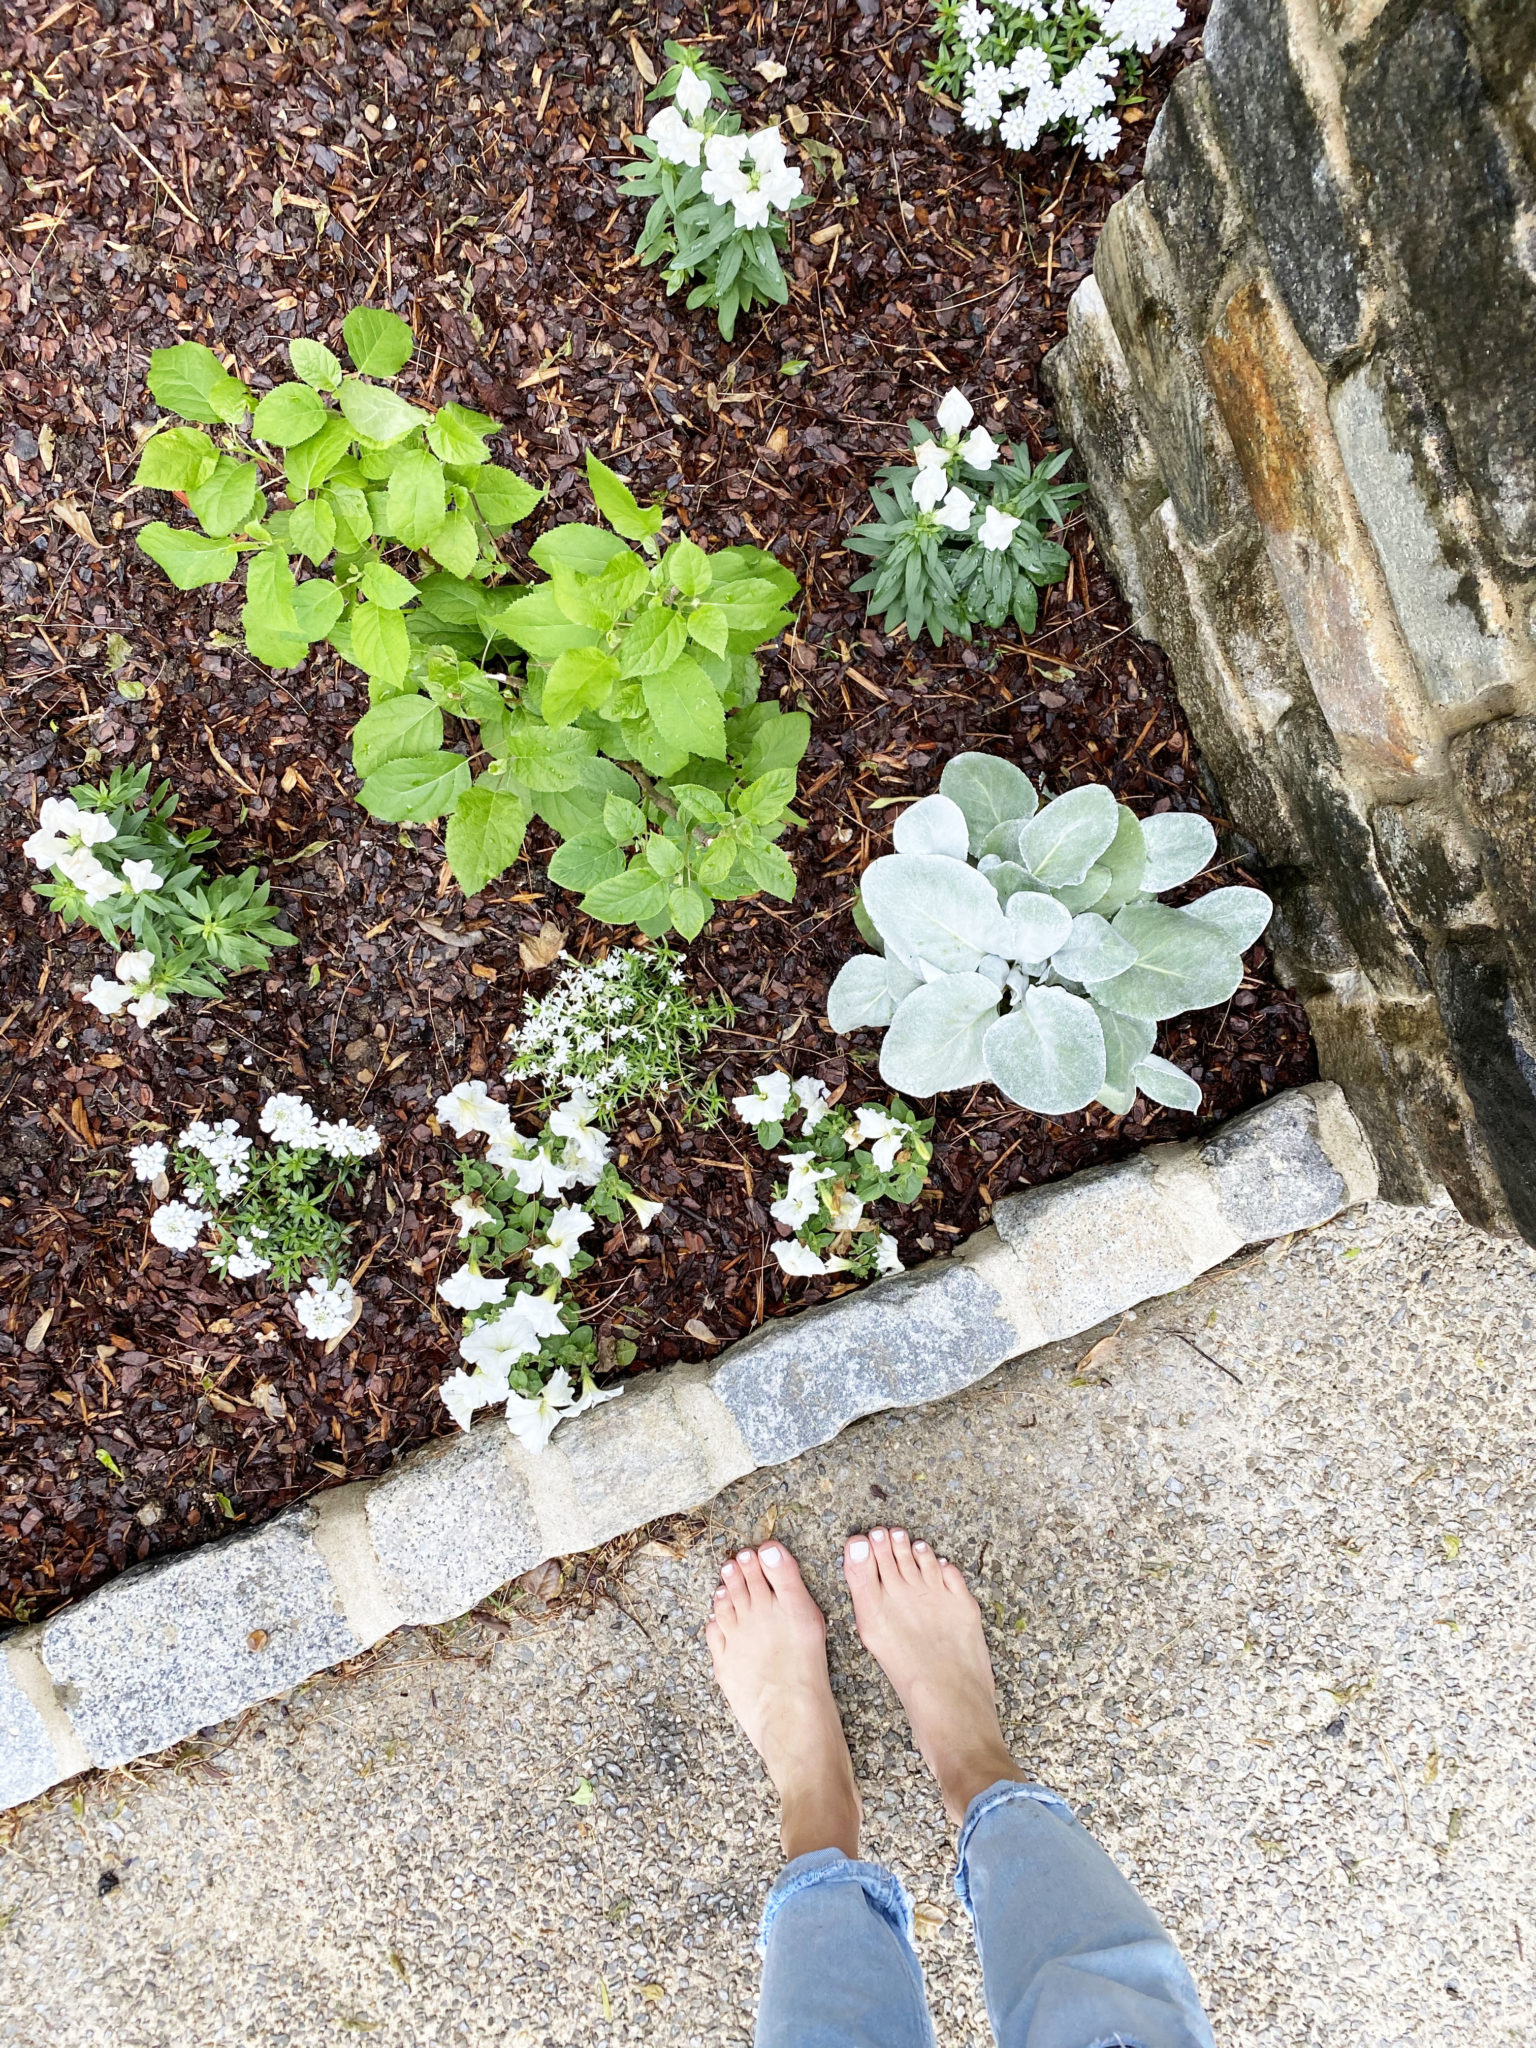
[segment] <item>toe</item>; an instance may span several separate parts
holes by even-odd
[[[921,1582],[921,1574],[913,1554],[913,1549],[909,1533],[903,1528],[894,1528],[890,1533],[892,1555],[896,1571],[902,1582],[915,1585]]]
[[[736,1560],[744,1596],[749,1603],[768,1597],[769,1585],[756,1551],[748,1548],[737,1553]]]
[[[912,1544],[912,1556],[918,1575],[924,1585],[936,1588],[942,1584],[942,1573],[937,1555],[925,1541],[918,1539]]]
[[[728,1558],[721,1567],[721,1582],[715,1596],[717,1618],[727,1621],[733,1621],[746,1610],[747,1601],[741,1573],[734,1560]]]
[[[725,1647],[725,1635],[717,1620],[712,1617],[705,1625],[704,1632],[705,1641],[717,1670]]]
[[[757,1553],[757,1559],[768,1583],[777,1595],[784,1596],[803,1584],[797,1563],[791,1555],[781,1544],[772,1543],[762,1546]]]
[[[890,1531],[882,1527],[877,1527],[870,1532],[872,1555],[880,1582],[888,1586],[900,1583],[900,1573],[896,1561]]]
[[[845,1582],[856,1602],[861,1595],[867,1595],[877,1583],[877,1574],[871,1539],[867,1532],[850,1536],[845,1543],[843,1561]]]

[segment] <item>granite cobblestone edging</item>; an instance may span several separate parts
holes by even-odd
[[[372,1645],[401,1625],[446,1621],[543,1559],[592,1548],[653,1518],[701,1505],[754,1468],[786,1462],[876,1410],[933,1401],[982,1379],[1003,1363],[1188,1283],[1248,1245],[1321,1223],[1376,1194],[1375,1160],[1338,1087],[1322,1083],[1278,1096],[1195,1143],[1163,1147],[1008,1198],[956,1255],[760,1328],[709,1365],[681,1365],[638,1378],[614,1401],[561,1426],[544,1454],[529,1458],[497,1419],[411,1454],[385,1477],[338,1488],[253,1530],[128,1571],[42,1624],[0,1640],[0,1806],[11,1806],[86,1768],[112,1766],[161,1750]]]

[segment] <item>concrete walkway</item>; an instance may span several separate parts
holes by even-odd
[[[940,2048],[982,2048],[988,2038],[968,1936],[947,1884],[951,1838],[883,1682],[857,1646],[832,1562],[846,1529],[900,1518],[966,1565],[989,1613],[1006,1730],[1037,1775],[1069,1796],[1183,1942],[1225,2048],[1485,2048],[1529,2039],[1536,2002],[1536,1574],[1536,1254],[1473,1234],[1450,1211],[1374,1208],[1227,1268],[1128,1321],[1111,1347],[1059,1346],[936,1408],[867,1419],[824,1450],[731,1488],[691,1552],[639,1558],[622,1597],[589,1620],[413,1632],[167,1765],[83,1781],[24,1810],[0,1859],[0,2040],[31,2048],[473,2043],[746,2048],[757,1982],[754,1924],[775,1859],[775,1820],[754,1759],[715,1703],[697,1630],[723,1549],[772,1530],[796,1548],[833,1621],[834,1669],[868,1806],[865,1853],[893,1864],[915,1893]]]

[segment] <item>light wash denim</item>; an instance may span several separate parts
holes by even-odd
[[[1214,2048],[1213,2036],[1188,1969],[1156,1918],[1059,1797],[1042,1787],[1003,1780],[977,1796],[968,1809],[959,1840],[954,1887],[970,1918],[981,1962],[989,2018],[999,2048]],[[759,1945],[765,1963],[755,2048],[934,2048],[907,1893],[893,1874],[830,1849],[801,1856],[786,1866],[767,1897]]]

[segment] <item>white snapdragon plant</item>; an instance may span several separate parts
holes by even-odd
[[[936,647],[950,632],[968,640],[975,623],[1000,628],[1011,615],[1024,634],[1035,629],[1039,589],[1063,579],[1070,557],[1043,529],[1061,524],[1082,493],[1082,485],[1055,481],[1071,451],[1063,451],[1031,467],[1027,451],[1005,454],[959,389],[951,388],[937,408],[937,434],[919,422],[909,422],[912,462],[884,466],[871,493],[877,518],[848,534],[847,548],[871,558],[875,566],[851,588],[867,595],[870,613],[881,617],[887,630],[902,626],[913,644],[926,632]]]
[[[321,1342],[344,1334],[356,1319],[359,1300],[340,1267],[350,1229],[329,1212],[333,1197],[354,1193],[367,1161],[380,1151],[380,1135],[374,1127],[323,1119],[297,1094],[270,1095],[259,1114],[259,1128],[270,1142],[263,1147],[241,1132],[234,1118],[194,1121],[177,1138],[173,1149],[161,1140],[134,1146],[129,1155],[137,1179],[150,1185],[158,1200],[149,1221],[150,1236],[176,1253],[204,1246],[210,1265],[225,1279],[247,1279],[270,1273],[274,1285],[290,1291],[295,1316],[308,1337]],[[180,1196],[169,1196],[172,1173],[183,1183]]]
[[[1162,49],[1183,24],[1180,0],[991,0],[935,0],[935,33],[940,51],[927,65],[930,82],[959,99],[964,125],[983,136],[995,132],[1009,149],[1030,150],[1048,133],[1099,161],[1113,153],[1121,137],[1121,123],[1114,110],[1136,94],[1144,58]]]
[[[580,1242],[601,1222],[616,1224],[627,1204],[646,1228],[663,1209],[619,1178],[592,1099],[578,1092],[552,1110],[532,1136],[518,1130],[508,1105],[492,1097],[483,1082],[470,1079],[438,1099],[436,1117],[458,1137],[485,1136],[485,1158],[460,1155],[454,1213],[464,1263],[438,1280],[438,1298],[466,1316],[459,1348],[464,1364],[438,1390],[453,1419],[466,1431],[482,1406],[501,1406],[511,1431],[530,1453],[541,1450],[560,1419],[615,1396],[621,1389],[598,1390],[592,1376],[599,1348],[567,1283],[595,1263]],[[637,1353],[634,1343],[619,1338],[604,1347],[604,1366],[627,1366]],[[503,1267],[524,1264],[530,1283],[512,1291]]]
[[[1138,1091],[1175,1110],[1198,1110],[1202,1090],[1188,1074],[1154,1052],[1158,1021],[1227,1001],[1243,980],[1242,954],[1266,928],[1273,906],[1264,892],[1248,887],[1217,887],[1181,909],[1158,903],[1155,897],[1200,875],[1215,852],[1215,831],[1197,814],[1171,812],[1139,820],[1102,785],[1078,786],[1043,804],[1025,773],[1001,757],[963,753],[946,764],[938,792],[911,806],[895,823],[895,853],[875,860],[863,875],[854,918],[877,951],[846,962],[828,994],[828,1018],[837,1032],[885,1028],[879,1071],[891,1087],[920,1098],[989,1082],[1030,1111],[1053,1116],[1079,1110],[1096,1100],[1116,1114],[1129,1112]]]
[[[632,144],[644,160],[624,166],[619,183],[626,196],[652,199],[636,250],[644,264],[663,263],[668,294],[690,284],[688,309],[714,309],[721,335],[730,340],[738,315],[760,303],[785,304],[789,295],[779,256],[788,243],[783,218],[809,203],[799,171],[788,162],[785,143],[776,124],[746,134],[730,104],[731,80],[686,47],[670,41],[664,46],[671,65],[648,98],[667,101]]]
[[[786,1277],[816,1277],[840,1271],[864,1280],[903,1270],[896,1242],[868,1212],[881,1199],[908,1206],[919,1198],[928,1179],[931,1121],[921,1121],[905,1103],[894,1099],[884,1108],[872,1103],[851,1111],[832,1100],[825,1085],[812,1075],[794,1079],[776,1070],[758,1077],[751,1092],[733,1099],[736,1116],[752,1127],[766,1151],[785,1144],[788,1124],[799,1121],[799,1141],[779,1156],[788,1178],[776,1188],[770,1214],[793,1235],[769,1246]]]
[[[232,974],[265,968],[274,950],[297,942],[277,924],[278,911],[254,866],[238,876],[209,877],[202,864],[215,841],[202,827],[183,835],[171,828],[178,801],[168,782],[149,789],[149,767],[114,770],[105,783],[75,786],[66,798],[46,797],[39,806],[36,828],[22,847],[28,859],[55,877],[37,890],[66,925],[83,921],[121,948],[112,976],[95,974],[84,999],[106,1017],[126,1013],[145,1029],[170,1009],[175,994],[218,997]]]
[[[734,1021],[734,1007],[725,996],[698,1003],[689,990],[678,958],[664,945],[650,951],[616,946],[600,958],[582,962],[565,958],[547,995],[526,1004],[522,1020],[507,1040],[511,1053],[508,1081],[541,1083],[551,1091],[579,1092],[593,1101],[596,1122],[607,1127],[625,1105],[677,1092],[706,1126],[720,1113],[713,1075],[701,1082],[696,1071],[698,1055],[711,1030]]]

